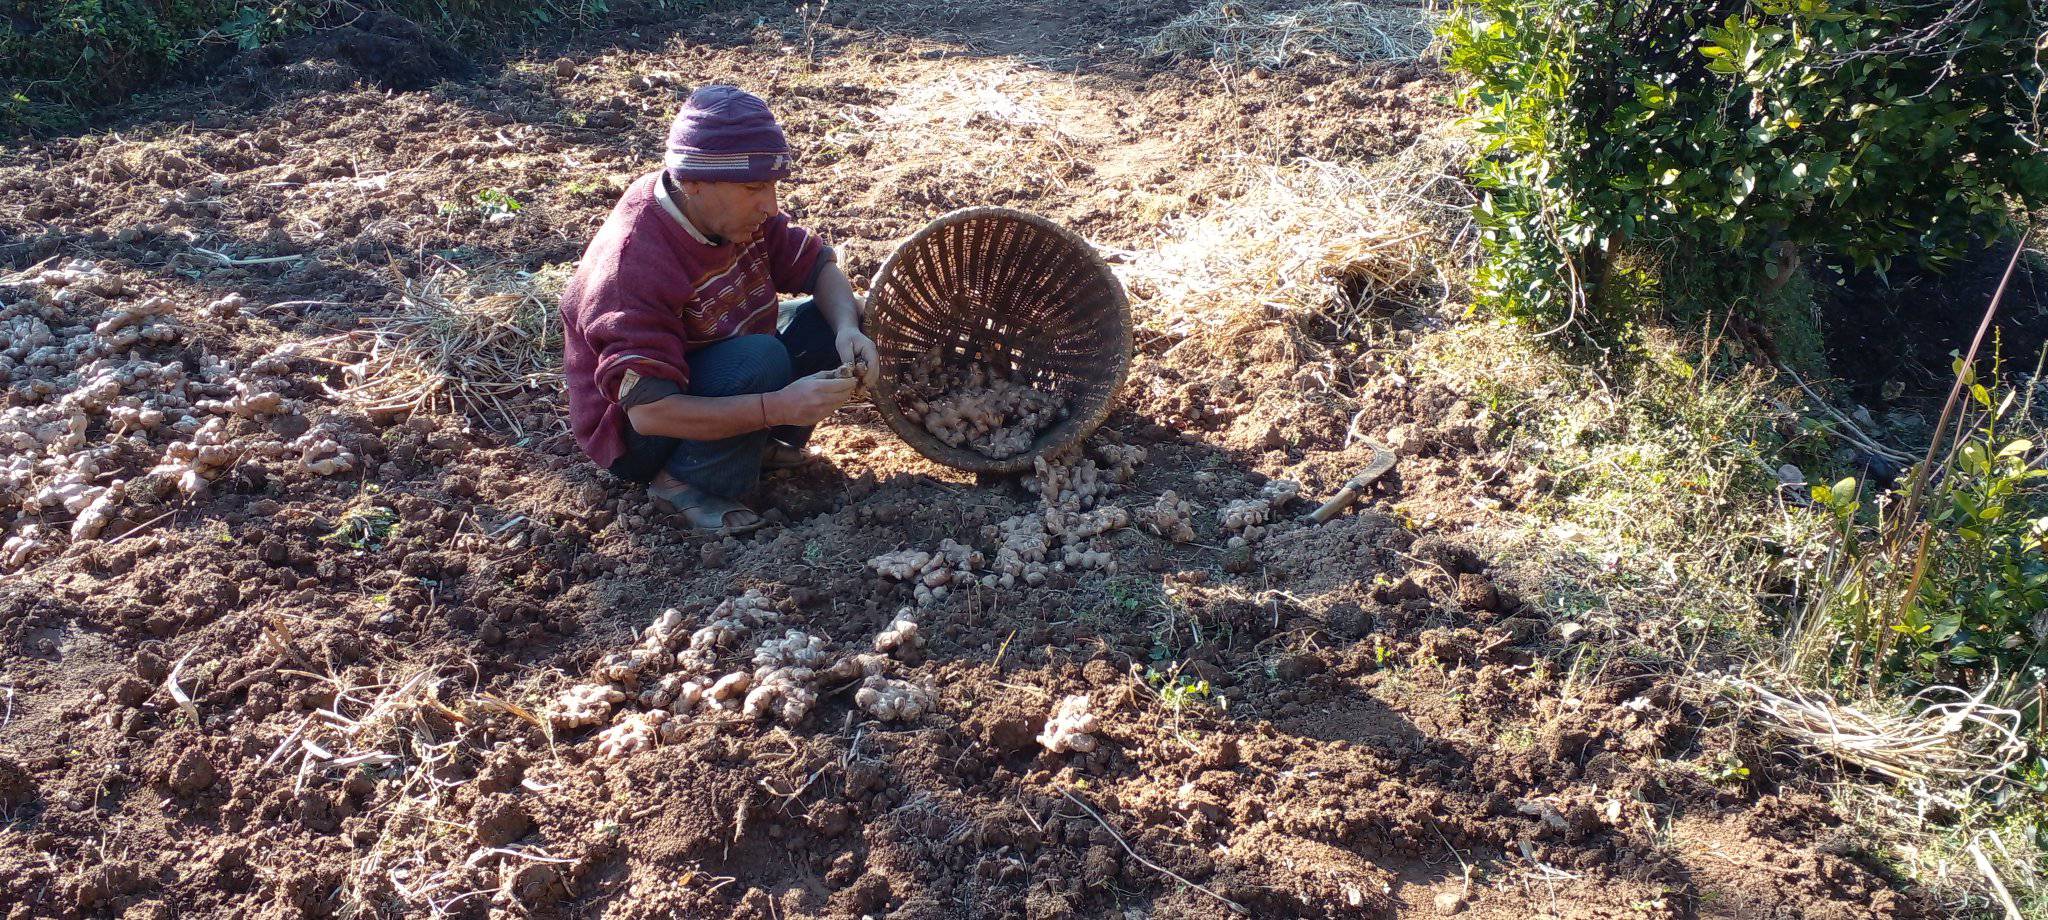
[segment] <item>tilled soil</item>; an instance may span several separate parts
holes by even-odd
[[[981,482],[921,459],[860,405],[819,431],[824,464],[770,478],[762,498],[776,525],[741,541],[682,538],[641,496],[577,456],[545,382],[484,415],[370,412],[336,399],[352,331],[435,273],[571,263],[626,181],[655,164],[668,117],[692,85],[736,81],[769,98],[807,161],[785,207],[838,245],[852,276],[866,278],[898,240],[949,208],[994,202],[1044,212],[1119,254],[1140,251],[1163,219],[1224,206],[1232,155],[1370,162],[1448,116],[1449,83],[1427,66],[1314,64],[1277,74],[1214,74],[1198,64],[1143,60],[1128,45],[1183,11],[1169,2],[1070,14],[1037,5],[956,4],[939,13],[880,3],[836,5],[808,34],[793,13],[737,6],[516,51],[456,80],[409,90],[345,54],[249,58],[227,89],[170,97],[102,131],[15,148],[0,163],[0,305],[52,298],[33,270],[82,260],[110,282],[49,308],[53,326],[79,329],[153,295],[167,299],[166,337],[133,343],[135,361],[269,367],[290,412],[224,415],[230,444],[322,433],[355,461],[325,473],[294,452],[224,461],[193,496],[170,487],[122,505],[95,537],[67,538],[76,511],[24,505],[0,536],[48,535],[6,570],[0,594],[0,901],[10,916],[1209,917],[1223,916],[1909,917],[1933,914],[1926,899],[1890,884],[1783,763],[1731,743],[1653,651],[1670,626],[1651,622],[1611,648],[1569,643],[1460,536],[1482,507],[1511,509],[1544,483],[1490,450],[1486,420],[1458,394],[1381,378],[1334,397],[1298,374],[1299,329],[1259,322],[1196,338],[1144,337],[1126,402],[1092,443],[1142,447],[1146,460],[1102,502],[1138,512],[1168,489],[1197,506],[1188,543],[1126,526],[1093,539],[1114,565],[1054,572],[1041,586],[956,587],[931,603],[867,565],[879,553],[955,540],[988,552],[996,524],[1039,506],[1018,481]],[[928,642],[892,656],[889,673],[932,694],[932,710],[906,722],[876,720],[836,685],[796,724],[707,712],[650,750],[606,759],[591,727],[552,731],[544,708],[671,607],[691,629],[751,588],[794,627],[856,652],[907,608]],[[1288,522],[1371,458],[1346,432],[1406,428],[1397,469],[1358,510],[1317,528]],[[93,415],[80,450],[109,444],[96,483],[146,479],[171,435],[129,432]],[[1301,482],[1304,496],[1262,535],[1235,544],[1215,513],[1275,478]],[[1037,737],[1067,696],[1088,695],[1098,725],[1094,750],[1053,753]],[[1433,510],[1427,528],[1392,513],[1392,499]],[[481,189],[502,190],[519,209],[479,204]],[[762,631],[720,657],[740,667]],[[426,67],[441,48],[396,57]],[[232,292],[246,308],[207,310]]]

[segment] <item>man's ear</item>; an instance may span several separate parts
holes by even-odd
[[[694,180],[686,180],[676,183],[678,190],[688,197],[697,197],[703,195],[707,190],[708,183]]]

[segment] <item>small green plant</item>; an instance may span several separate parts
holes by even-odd
[[[360,551],[374,552],[380,549],[396,531],[400,518],[395,511],[387,507],[372,505],[358,505],[343,513],[333,530],[322,539],[326,542],[341,544]]]
[[[498,221],[510,219],[524,207],[523,203],[506,191],[496,188],[489,188],[476,193],[473,200],[474,209],[488,221]]]
[[[1739,757],[1731,752],[1723,752],[1709,762],[1695,762],[1695,765],[1708,780],[1717,785],[1729,785],[1738,784],[1748,780],[1750,776],[1750,770],[1743,765]]]
[[[1145,678],[1169,709],[1177,714],[1192,706],[1210,704],[1213,689],[1207,681],[1178,673],[1178,667],[1171,672],[1162,672],[1149,666],[1145,673]]]

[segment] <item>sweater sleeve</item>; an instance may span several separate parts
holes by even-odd
[[[834,260],[835,256],[815,234],[790,222],[787,215],[779,215],[770,221],[767,237],[771,279],[778,292],[789,294],[814,294],[818,272],[826,262]]]
[[[583,331],[597,357],[593,374],[595,387],[609,401],[618,404],[631,388],[629,380],[654,379],[669,381],[686,391],[689,383],[688,365],[681,352],[680,339],[659,321],[658,307],[624,295],[615,288],[599,293],[597,302],[591,304]]]

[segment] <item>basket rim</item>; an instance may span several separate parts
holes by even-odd
[[[1080,235],[1036,213],[998,206],[975,206],[955,210],[938,217],[894,248],[873,276],[867,289],[871,299],[893,277],[902,255],[927,238],[951,226],[971,220],[991,218],[1019,221],[1051,233],[1085,256],[1092,268],[1108,279],[1112,295],[1109,307],[1117,322],[1113,353],[1098,402],[1040,433],[1030,450],[1009,458],[993,459],[970,449],[948,445],[906,417],[896,401],[894,384],[884,375],[873,392],[873,403],[886,424],[921,455],[948,467],[979,474],[1011,474],[1032,470],[1038,457],[1060,452],[1088,437],[1107,419],[1127,379],[1132,350],[1132,321],[1127,292],[1096,248]],[[863,317],[872,321],[875,313],[868,309]]]

